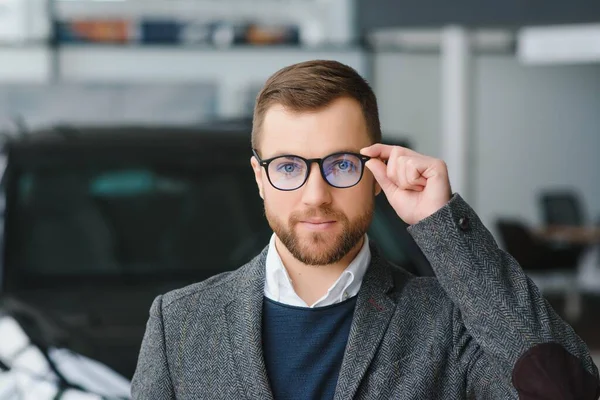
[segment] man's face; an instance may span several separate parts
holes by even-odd
[[[268,222],[279,239],[296,259],[308,265],[327,265],[339,261],[357,245],[365,234],[372,219],[374,204],[374,197],[380,190],[371,173],[366,168],[359,184],[349,188],[336,188],[329,185],[323,178],[316,162],[311,165],[307,181],[300,188],[290,191],[282,191],[275,188],[269,183],[265,169],[259,165],[256,159],[252,158],[252,164],[261,196],[264,200],[265,212]],[[258,152],[262,159],[268,159],[280,155],[295,155],[307,158],[321,158],[340,151],[359,153],[360,149],[371,144],[360,105],[354,99],[340,98],[322,110],[307,112],[294,112],[286,110],[281,105],[273,105],[266,113],[263,121]]]

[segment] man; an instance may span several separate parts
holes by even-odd
[[[158,297],[153,303],[132,387],[134,399],[473,399],[596,399],[600,393],[598,373],[585,344],[555,313],[512,257],[500,250],[475,213],[458,194],[452,194],[445,163],[407,149],[380,144],[381,134],[375,96],[366,82],[353,69],[333,61],[311,61],[284,68],[271,77],[257,97],[252,136],[253,155],[251,163],[268,221],[275,234],[263,252],[242,268]],[[409,230],[435,270],[436,278],[415,277],[384,260],[365,234],[373,215],[374,197],[382,191],[399,216],[410,225]]]

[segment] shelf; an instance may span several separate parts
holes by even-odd
[[[140,19],[151,19],[205,22],[279,22],[298,26],[303,43],[317,44],[326,42],[341,43],[347,42],[355,36],[355,27],[354,0],[230,0],[226,1],[212,0],[131,0],[109,1],[55,0],[53,9],[55,17],[60,20],[86,19],[90,18],[135,20]]]
[[[46,47],[41,45],[39,46],[13,47],[0,47],[0,83],[46,83],[50,82],[52,75],[52,67],[51,69],[52,52]]]
[[[247,0],[227,1],[205,0],[130,0],[110,1],[56,0],[54,4],[55,15],[60,19],[106,17],[115,18],[130,18],[152,16],[159,16],[163,18],[183,18],[209,16],[219,18],[238,18],[242,16],[258,16],[265,15],[286,17],[291,12],[302,11],[320,6],[322,2],[313,0],[290,2],[284,2],[277,0]]]

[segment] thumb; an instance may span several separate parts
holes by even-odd
[[[373,158],[365,163],[365,165],[372,173],[386,195],[389,195],[397,186],[388,178],[387,173],[387,165],[379,159]]]

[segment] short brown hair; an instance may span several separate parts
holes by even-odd
[[[278,104],[293,111],[315,111],[327,106],[338,98],[347,97],[354,99],[360,104],[366,123],[369,136],[373,143],[381,142],[381,131],[376,96],[366,80],[359,75],[354,69],[337,61],[325,60],[314,60],[291,65],[279,70],[268,79],[257,97],[253,116],[252,143],[253,148],[258,148],[259,136],[264,117],[268,109],[273,105]]]

